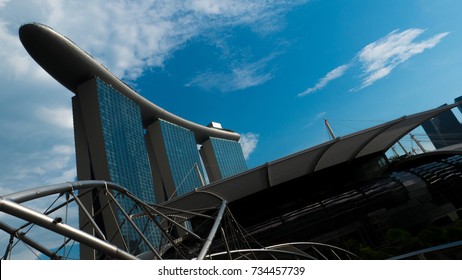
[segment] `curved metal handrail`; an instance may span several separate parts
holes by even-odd
[[[44,228],[77,241],[88,246],[96,249],[108,255],[118,259],[137,259],[137,258],[123,250],[111,244],[85,232],[76,229],[72,227],[31,209],[6,198],[0,197],[0,210],[6,213],[22,219],[31,223],[36,224]]]
[[[419,256],[422,256],[426,254],[434,253],[435,252],[447,250],[459,247],[462,247],[462,240],[458,240],[460,241],[457,241],[445,244],[419,250],[396,256],[389,258],[389,260],[401,260]]]
[[[74,191],[75,190],[81,190],[93,188],[98,188],[105,189],[107,188],[116,190],[121,193],[128,194],[128,190],[117,184],[108,181],[96,180],[84,180],[86,181],[81,181],[62,183],[49,186],[44,186],[22,191],[6,195],[0,196],[0,198],[7,199],[13,201],[17,203],[21,203],[40,198],[51,195]]]
[[[149,241],[133,222],[132,218],[148,217],[162,232],[172,247],[176,247],[176,241],[162,227],[161,222],[157,221],[155,217],[160,217],[170,224],[183,230],[190,236],[204,244],[199,255],[201,259],[208,251],[212,243],[226,208],[227,204],[223,201],[216,217],[197,213],[198,218],[216,219],[207,237],[203,238],[184,226],[183,222],[187,220],[186,216],[194,216],[195,212],[187,211],[183,216],[182,221],[177,222],[178,214],[171,217],[162,213],[154,205],[150,205],[139,199],[120,185],[106,181],[77,181],[47,186],[43,186],[6,195],[0,196],[0,211],[26,221],[26,225],[16,229],[4,223],[0,224],[0,230],[7,232],[11,236],[20,240],[52,259],[60,258],[56,254],[24,234],[19,234],[19,230],[30,224],[34,224],[70,239],[77,241],[110,257],[120,259],[137,259],[139,258],[109,243],[106,238],[82,203],[75,192],[79,190],[79,195],[84,195],[95,189],[102,191],[108,196],[108,205],[112,204],[120,210],[126,221],[130,224],[152,252],[153,256],[158,259],[162,258],[157,250],[151,245]],[[88,218],[88,223],[92,224],[97,237],[63,223],[61,218],[52,218],[48,216],[56,210],[64,206],[70,202],[75,202],[84,215]],[[66,202],[44,213],[31,209],[20,204],[54,195],[60,197],[64,194],[71,194],[66,196]],[[121,194],[137,204],[144,213],[130,214],[122,209],[122,205],[118,202],[112,192]],[[176,209],[177,213],[182,213],[182,209]]]
[[[117,259],[159,259],[178,256],[186,258],[207,259],[221,257],[226,254],[230,258],[238,254],[238,258],[256,258],[256,254],[263,258],[285,255],[300,259],[326,259],[333,258],[338,259],[342,257],[360,259],[356,255],[341,248],[326,244],[313,242],[296,242],[279,244],[261,248],[252,249],[258,242],[252,246],[246,242],[247,248],[237,247],[230,249],[223,226],[230,224],[221,222],[225,215],[231,219],[235,225],[231,230],[235,230],[236,222],[227,208],[227,202],[218,195],[207,191],[197,190],[205,195],[213,196],[220,204],[216,206],[217,214],[198,213],[167,207],[169,211],[175,211],[182,214],[171,216],[158,210],[157,205],[150,205],[139,199],[120,185],[105,181],[79,181],[40,187],[0,196],[0,211],[21,219],[28,223],[18,228],[14,228],[4,223],[0,223],[0,229],[10,234],[10,245],[13,238],[19,239],[51,259],[62,259],[57,253],[30,237],[26,236],[26,232],[19,232],[29,224],[36,225],[68,238],[60,248],[64,247],[71,239],[94,249],[106,256]],[[119,226],[120,227],[126,222],[133,227],[139,236],[139,240],[147,245],[148,250],[140,254],[135,255],[118,247],[110,243],[98,227],[97,223],[93,220],[100,210],[91,216],[80,201],[79,196],[86,195],[93,190],[103,191],[107,196],[108,202],[104,205],[120,210],[125,219]],[[53,218],[48,216],[67,205],[74,201],[88,220],[87,224],[91,224],[94,229],[95,235],[90,234],[63,223],[61,218]],[[166,239],[159,247],[154,247],[146,237],[144,232],[138,229],[136,224],[131,220],[146,217],[159,228]],[[59,195],[57,200],[62,197],[66,193],[66,202],[49,209],[42,213],[20,204],[53,195]],[[207,237],[202,237],[184,224],[195,214],[197,218],[214,220],[212,224],[204,223],[205,227],[211,226],[208,231],[200,230],[201,234],[207,233]],[[141,212],[133,214],[131,209],[128,213],[116,199],[120,194],[134,202]],[[171,236],[167,228],[163,228],[167,224],[169,229],[175,228],[180,229],[187,234],[180,238]],[[209,253],[212,247],[218,248],[221,241],[228,251],[216,253]],[[195,239],[190,248],[186,248],[189,253],[183,254],[186,245],[177,243]],[[221,229],[223,238],[219,240],[215,240],[215,235]],[[246,239],[250,237],[243,233],[239,238]],[[8,245],[5,257],[12,246]],[[170,252],[177,252],[173,256]],[[78,196],[74,193],[78,191]],[[161,218],[164,222],[157,219]]]
[[[211,254],[206,257],[209,259],[213,259],[213,257],[228,255],[247,253],[280,253],[297,257],[301,257],[305,259],[315,260],[320,259],[302,250],[297,248],[297,249],[301,251],[297,252],[288,250],[284,250],[283,247],[306,246],[313,248],[317,247],[326,248],[333,251],[334,255],[340,260],[340,256],[334,251],[340,252],[348,256],[348,259],[360,259],[357,255],[342,248],[327,244],[314,242],[293,242],[291,243],[285,243],[269,246],[264,248],[250,249],[234,250],[227,252],[222,252]],[[329,259],[318,251],[318,254],[321,254],[325,260]]]

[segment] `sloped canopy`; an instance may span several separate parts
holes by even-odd
[[[451,109],[460,104],[456,104],[446,105],[430,110],[397,119],[333,140],[274,161],[229,178],[213,183],[192,193],[171,200],[160,205],[186,210],[199,209],[210,207],[214,207],[220,203],[221,199],[232,202],[260,191],[309,174],[343,163],[372,154],[385,152],[400,139],[427,120],[443,112]]]

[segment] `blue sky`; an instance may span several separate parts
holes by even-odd
[[[0,0],[0,132],[0,195],[21,189],[73,180],[75,169],[70,92],[51,78],[29,57],[19,41],[17,31],[21,24],[35,21],[48,25],[69,38],[93,56],[149,100],[179,116],[204,125],[213,120],[241,134],[249,168],[254,167],[329,140],[323,121],[327,117],[338,137],[387,121],[449,103],[462,94],[462,20],[460,16],[462,2],[457,0],[428,1],[424,0],[367,0],[233,1],[229,0],[149,1],[44,1]]]

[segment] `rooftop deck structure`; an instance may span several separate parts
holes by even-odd
[[[41,66],[54,78],[73,93],[78,94],[77,88],[83,83],[95,77],[97,77],[114,88],[116,90],[137,103],[140,107],[144,126],[149,125],[157,119],[162,119],[186,128],[194,132],[196,138],[198,143],[202,143],[210,137],[222,138],[236,141],[240,138],[239,134],[232,131],[211,127],[201,125],[182,118],[166,110],[147,100],[114,75],[103,65],[97,61],[90,55],[81,49],[69,39],[47,26],[36,23],[22,25],[19,31],[20,39],[26,49],[33,59]]]

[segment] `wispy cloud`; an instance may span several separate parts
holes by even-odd
[[[18,69],[23,65],[23,70],[29,68],[20,59],[31,61],[19,45],[17,39],[17,28],[22,24],[33,21],[45,23],[71,39],[99,60],[118,77],[131,81],[141,76],[145,70],[151,67],[162,67],[173,52],[183,47],[190,40],[214,32],[237,26],[246,26],[257,32],[271,32],[283,25],[282,20],[285,14],[294,7],[303,4],[308,0],[291,1],[281,0],[269,2],[265,0],[248,1],[230,0],[215,1],[193,0],[186,1],[178,0],[164,0],[152,1],[148,0],[134,1],[115,0],[110,3],[95,1],[88,3],[81,1],[62,2],[58,1],[42,1],[32,0],[25,5],[14,1],[0,0],[0,37],[2,41],[2,51],[14,50],[13,55],[19,52],[23,56],[10,58],[7,64],[3,61],[9,56],[1,56],[3,64]],[[18,47],[14,49],[10,47],[11,44]],[[8,37],[6,43],[6,47],[4,35]]]
[[[45,22],[70,38],[101,61],[113,72],[118,76],[128,80],[133,80],[139,77],[148,67],[161,67],[174,51],[180,49],[191,39],[220,30],[236,26],[249,26],[254,30],[268,30],[287,12],[304,1],[240,1],[233,0],[213,1],[192,0],[186,1],[161,0],[157,1],[128,1],[118,0],[109,4],[95,1],[90,4],[79,1],[71,2],[64,4],[54,1],[49,1],[49,15]],[[87,20],[92,17],[92,21]]]
[[[326,74],[326,76],[319,80],[317,84],[313,87],[309,88],[302,92],[298,94],[298,97],[302,97],[309,94],[319,90],[325,87],[329,82],[342,76],[350,66],[349,64],[345,64],[338,67]]]
[[[417,37],[426,31],[422,29],[408,29],[401,32],[394,30],[386,36],[366,46],[352,59],[350,63],[342,65],[329,72],[315,85],[298,94],[298,97],[302,97],[319,90],[323,89],[329,82],[342,76],[350,68],[358,65],[361,69],[361,84],[349,91],[357,91],[367,87],[390,74],[395,67],[408,60],[412,57],[434,47],[441,42],[441,40],[449,34],[449,32],[440,33],[431,37],[428,39],[416,42]]]
[[[250,156],[255,150],[257,146],[259,139],[259,135],[251,132],[247,132],[249,133],[242,134],[240,139],[239,142],[242,148],[244,156],[245,159],[248,160]]]
[[[196,86],[208,91],[216,90],[223,92],[228,92],[245,89],[263,84],[272,79],[273,77],[271,70],[267,70],[267,64],[275,55],[270,55],[256,62],[244,64],[239,64],[234,66],[229,69],[229,72],[207,72],[201,73],[191,80],[184,86]]]
[[[406,61],[412,57],[436,46],[445,37],[450,33],[447,32],[438,34],[426,40],[415,42],[416,38],[426,30],[420,29],[409,29],[402,32],[394,31],[382,38],[366,46],[358,53],[357,60],[362,65],[363,73],[363,78],[361,84],[357,90],[359,90],[371,85],[378,80],[381,79],[390,74],[393,69],[398,65]]]
[[[318,113],[307,125],[306,124],[304,128],[306,128],[311,126],[317,121],[322,118],[324,118],[324,116],[328,113],[326,112],[322,112]]]
[[[36,115],[38,119],[44,121],[44,122],[59,127],[57,128],[62,128],[73,129],[73,117],[72,113],[71,108],[64,107],[58,108],[60,107],[47,108],[49,107],[41,107],[36,111]]]

